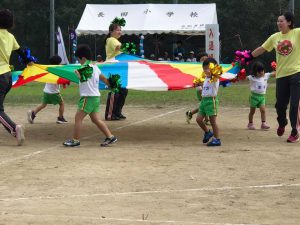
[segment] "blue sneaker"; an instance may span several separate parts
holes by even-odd
[[[212,136],[213,138],[213,134],[210,130],[207,132],[205,132],[203,139],[203,143],[207,143],[210,139]]]
[[[211,147],[216,146],[221,146],[221,143],[220,139],[213,138],[212,141],[207,144],[207,146]]]

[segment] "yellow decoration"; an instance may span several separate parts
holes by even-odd
[[[195,87],[198,86],[202,85],[204,81],[206,76],[205,75],[204,70],[201,75],[197,77],[193,80],[193,83]]]
[[[211,77],[209,81],[210,82],[217,82],[218,80],[221,76],[223,72],[222,66],[221,66],[217,64],[209,63],[209,67],[211,75]]]

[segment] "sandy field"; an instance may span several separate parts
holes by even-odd
[[[66,106],[65,117],[70,123],[61,125],[55,124],[58,108],[52,105],[38,115],[34,124],[28,124],[25,113],[33,106],[23,107],[6,106],[6,111],[16,122],[26,124],[26,142],[24,146],[18,147],[14,138],[1,127],[0,135],[0,224],[23,224],[64,225],[68,224],[139,225],[224,225],[259,224],[300,225],[300,143],[293,144],[285,143],[290,131],[290,126],[282,138],[276,136],[277,123],[274,109],[268,109],[267,116],[271,129],[267,131],[258,130],[250,131],[246,129],[248,112],[248,108],[220,108],[219,123],[222,143],[221,147],[209,148],[202,144],[203,133],[194,120],[189,125],[185,121],[185,112],[190,106],[143,107],[125,106],[124,113],[128,118],[124,121],[108,121],[108,125],[119,141],[111,147],[104,148],[99,146],[104,137],[87,118],[84,122],[80,148],[66,148],[61,145],[63,141],[72,135],[75,106]],[[255,116],[255,124],[259,127],[259,112]],[[102,107],[101,115],[105,114]]]

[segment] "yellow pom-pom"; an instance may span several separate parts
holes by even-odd
[[[211,76],[210,82],[217,82],[217,81],[221,76],[221,75],[223,72],[222,66],[213,64],[214,63],[210,63],[209,65]]]

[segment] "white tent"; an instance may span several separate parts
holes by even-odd
[[[79,35],[97,34],[100,35],[108,33],[108,28],[112,20],[116,17],[123,17],[126,21],[126,26],[122,28],[122,34],[152,34],[171,33],[187,35],[205,35],[205,24],[218,24],[217,19],[216,4],[131,4],[113,5],[91,4],[87,4],[77,28],[75,32]]]

